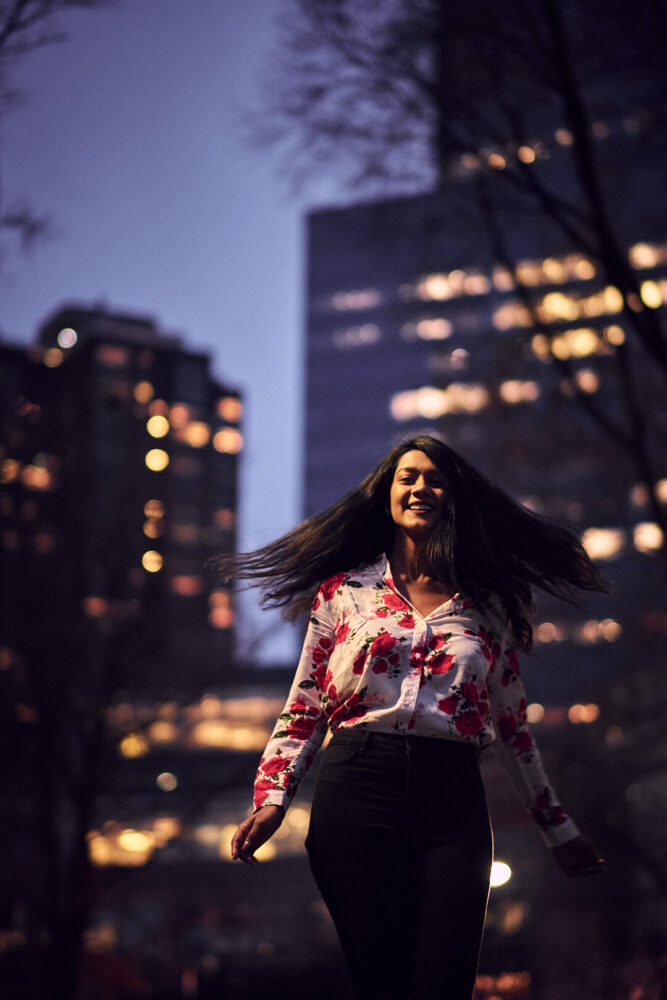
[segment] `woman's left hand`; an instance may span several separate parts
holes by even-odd
[[[562,870],[569,876],[580,876],[604,872],[605,868],[604,858],[593,844],[583,836],[579,835],[564,843],[551,848],[555,860]]]

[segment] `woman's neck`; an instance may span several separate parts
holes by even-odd
[[[397,531],[394,536],[392,547],[389,555],[389,559],[393,574],[399,576],[408,581],[432,577],[426,558],[426,543],[409,535],[402,531]]]

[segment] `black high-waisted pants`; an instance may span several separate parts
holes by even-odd
[[[355,998],[365,1000],[471,1000],[488,898],[492,838],[476,748],[456,741],[345,729],[337,732],[325,752],[316,783],[306,845],[313,874],[334,921],[349,968]]]

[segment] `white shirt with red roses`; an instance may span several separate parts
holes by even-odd
[[[276,804],[287,808],[328,730],[355,727],[368,731],[404,734],[462,741],[483,748],[499,739],[501,758],[548,845],[562,844],[576,836],[579,830],[562,809],[548,781],[526,722],[526,700],[511,632],[494,602],[482,607],[457,595],[424,617],[396,590],[386,555],[373,564],[329,578],[320,587],[314,601],[300,661],[287,702],[261,758],[254,787],[254,806]]]

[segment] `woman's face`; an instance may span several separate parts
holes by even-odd
[[[441,474],[431,460],[422,451],[412,450],[402,455],[397,463],[390,491],[390,512],[395,525],[410,534],[428,535],[439,521],[445,498],[444,488]]]

